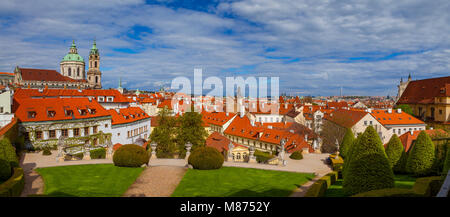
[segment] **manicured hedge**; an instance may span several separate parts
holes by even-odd
[[[191,153],[188,159],[188,163],[191,164],[194,169],[206,170],[217,169],[221,168],[223,164],[224,160],[224,158],[222,154],[214,148],[210,147],[198,147]]]
[[[296,160],[300,160],[303,159],[303,156],[301,152],[299,151],[294,151],[289,157],[292,159]]]
[[[386,189],[382,189],[374,190],[358,194],[351,196],[354,197],[423,197],[423,195],[416,193],[411,189],[397,188],[388,188]]]
[[[340,155],[337,160],[335,157],[337,156],[334,154],[333,154],[329,156],[331,163],[331,164],[333,171],[342,171],[344,162],[343,158]]]
[[[271,154],[271,153],[259,151],[260,150],[255,150],[255,153],[254,154],[256,158],[256,161],[259,163],[264,163],[268,160],[273,158],[275,156]]]
[[[105,159],[106,157],[106,149],[104,148],[98,148],[100,149],[96,149],[90,150],[90,155],[91,159]]]
[[[6,181],[1,184],[0,185],[0,197],[13,197],[20,196],[21,193],[24,187],[25,182],[24,181],[24,172],[22,168],[18,167],[17,166],[14,170],[13,175]]]
[[[432,177],[428,177],[418,178],[415,183],[413,187],[413,190],[417,193],[422,195],[426,197],[432,197],[436,196],[440,189],[443,183],[441,176],[430,176]]]
[[[147,151],[141,146],[133,144],[128,144],[122,146],[116,150],[113,156],[113,161],[115,166],[126,167],[139,167],[144,164],[148,164],[149,160],[149,155]]]
[[[339,147],[340,154],[344,159],[347,155],[348,151],[353,143],[354,143],[355,139],[355,137],[351,129],[349,128],[348,128],[341,143]]]
[[[394,170],[400,170],[402,162],[401,161],[402,155],[404,151],[404,148],[400,140],[396,134],[393,134],[388,142],[385,150],[386,152],[387,158],[392,169],[393,168],[397,168]]]
[[[336,171],[332,171],[334,172],[331,172],[322,177],[314,183],[311,186],[308,190],[305,195],[305,197],[322,197],[324,196],[327,189],[336,182],[338,177],[338,172]]]
[[[321,179],[320,179],[316,181],[316,182],[312,184],[308,190],[305,195],[305,197],[322,197],[324,196],[327,189],[327,183],[325,180]]]

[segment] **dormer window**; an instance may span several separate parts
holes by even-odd
[[[65,115],[68,116],[72,116],[73,114],[73,110],[65,110]]]
[[[35,118],[36,116],[36,112],[34,111],[28,111],[28,118]]]
[[[87,113],[86,109],[79,109],[80,116],[81,115],[86,115]]]
[[[89,113],[92,114],[96,114],[96,109],[89,109]]]
[[[48,110],[47,113],[48,117],[55,117],[56,113],[54,110]]]
[[[98,98],[98,102],[104,102],[105,98],[103,96],[99,96]]]
[[[113,102],[113,99],[115,98],[111,97],[107,97],[107,102]]]

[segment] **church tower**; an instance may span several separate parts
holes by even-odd
[[[401,96],[406,89],[408,85],[411,81],[412,80],[411,77],[411,72],[408,77],[408,79],[405,83],[401,77],[400,84],[396,87],[398,87],[398,91],[395,103],[399,100]]]
[[[99,69],[100,59],[99,52],[96,46],[96,42],[94,39],[94,42],[89,54],[89,68],[87,74],[87,79],[90,87],[96,89],[100,89],[102,88],[101,81],[101,73]]]
[[[73,41],[68,54],[64,56],[61,62],[60,63],[60,73],[63,75],[76,80],[80,80],[85,79],[85,63],[83,58],[78,54],[77,49],[77,48],[74,41]]]

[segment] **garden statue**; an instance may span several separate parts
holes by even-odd
[[[336,140],[336,145],[337,149],[335,159],[339,159],[339,143],[337,139]]]
[[[65,157],[63,151],[64,153],[64,137],[62,136],[60,136],[58,140],[57,146],[58,152],[56,159],[57,162],[63,162]]]
[[[151,159],[157,159],[156,153],[156,149],[157,145],[155,142],[152,142],[150,145],[152,150],[151,155]]]
[[[188,143],[184,146],[186,146],[186,151],[187,149],[185,159],[188,160],[190,153],[190,152],[192,145],[190,142],[186,142]]]
[[[90,149],[87,145],[84,150],[83,159],[84,160],[91,160],[90,153]]]
[[[281,139],[279,148],[279,152],[278,156],[281,164],[282,163],[284,166],[285,164],[284,160],[285,154],[285,147],[286,141],[285,139]]]
[[[233,160],[232,151],[234,148],[234,146],[231,141],[228,146],[228,150],[227,161],[232,162]]]
[[[106,158],[108,159],[112,159],[113,153],[113,146],[111,141],[109,139],[106,144],[107,145],[107,149]]]
[[[249,159],[249,163],[256,163],[256,157],[254,156],[255,150],[256,149],[252,146],[250,146],[249,149],[249,155],[250,153]]]

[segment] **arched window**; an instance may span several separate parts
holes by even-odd
[[[77,68],[77,76],[80,76],[80,68]]]
[[[95,61],[95,68],[97,68],[97,61]]]
[[[71,68],[68,68],[68,76],[71,76]]]
[[[96,76],[95,79],[95,83],[98,83],[98,76]]]
[[[241,156],[240,153],[237,153],[237,159],[239,160]]]

